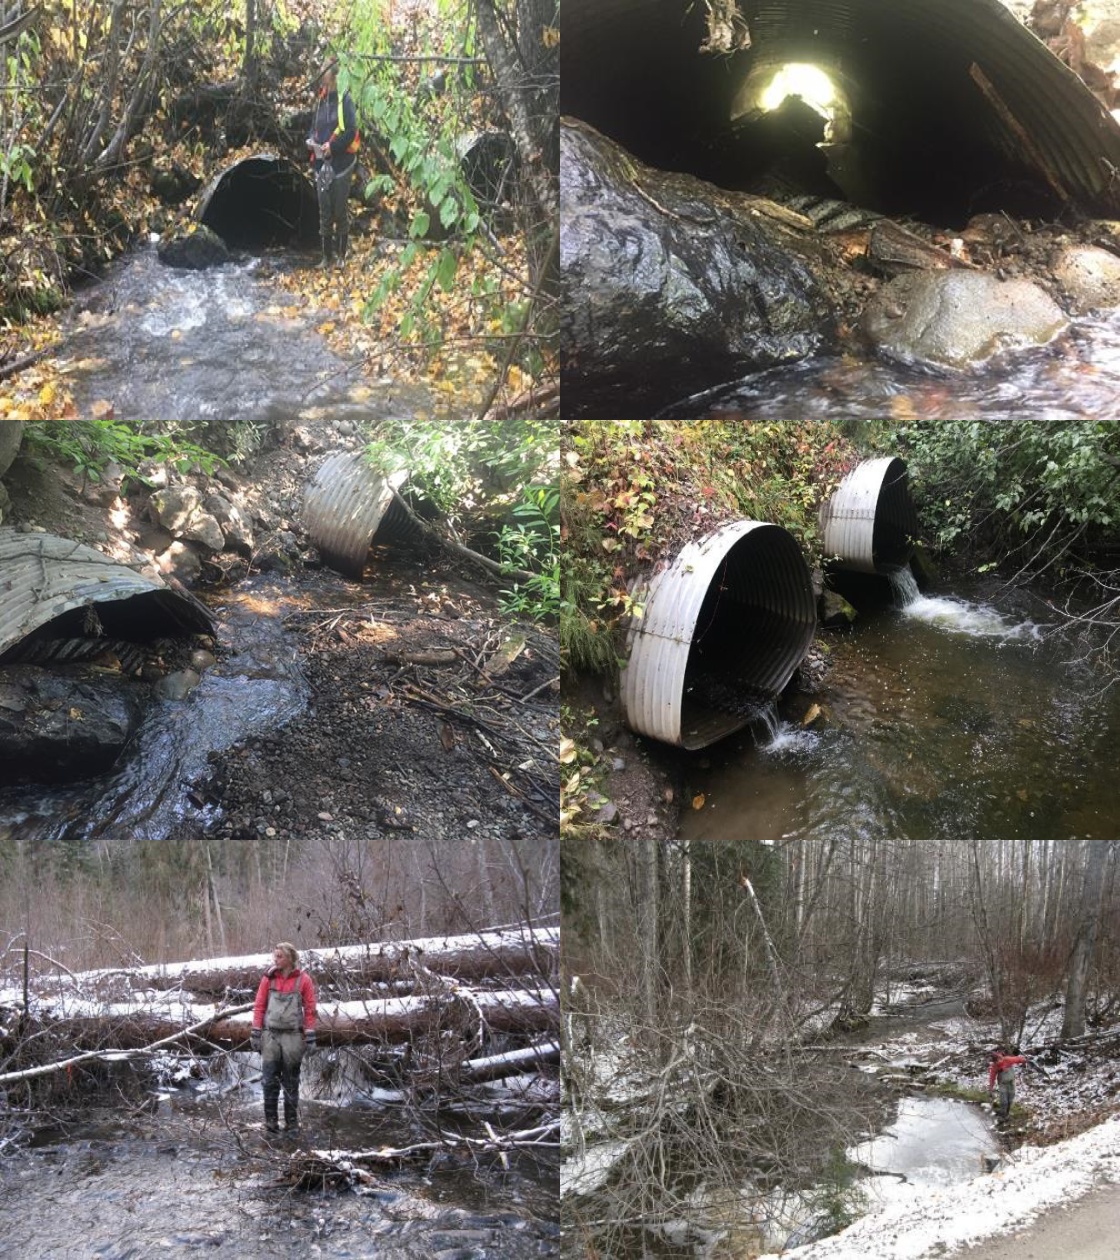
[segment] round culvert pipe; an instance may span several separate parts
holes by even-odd
[[[903,569],[910,563],[919,529],[917,514],[909,492],[906,463],[898,458],[882,457],[861,462],[847,474],[834,494],[821,508],[820,521],[825,555],[832,557],[835,568],[875,574],[883,574]]]
[[[372,545],[418,545],[422,539],[421,532],[405,510],[397,503],[393,493],[407,482],[409,474],[404,470],[385,476],[367,463],[362,452],[331,454],[319,468],[305,490],[304,507],[304,525],[327,566],[357,581],[361,580]]]
[[[685,546],[668,567],[631,593],[642,610],[629,631],[629,657],[621,677],[621,703],[625,720],[632,730],[687,749],[702,748],[746,726],[768,700],[781,692],[810,647],[817,623],[810,571],[793,536],[774,523],[736,520]]]

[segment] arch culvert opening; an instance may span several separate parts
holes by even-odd
[[[820,521],[825,554],[832,557],[832,568],[868,574],[887,574],[908,568],[919,531],[916,509],[910,495],[905,461],[891,457],[882,457],[861,462],[846,475],[834,494],[821,508]]]
[[[638,732],[690,749],[702,748],[748,725],[787,684],[811,644],[817,621],[810,574],[794,537],[776,524],[739,520],[683,548],[668,569],[654,577],[646,590],[634,593],[644,612],[632,631],[630,655],[622,677],[622,705],[628,724]]]
[[[572,0],[565,13],[562,109],[613,138],[650,166],[699,176],[725,188],[760,193],[786,202],[799,196],[832,197],[881,213],[957,228],[982,211],[1052,219],[1068,206],[1110,218],[1120,212],[1120,128],[1088,88],[997,0],[844,0],[742,0],[736,5],[692,6],[681,0]]]
[[[233,248],[252,251],[279,246],[301,247],[314,245],[318,240],[318,203],[312,183],[301,169],[286,159],[270,153],[242,159],[217,175],[201,197],[197,218]]]

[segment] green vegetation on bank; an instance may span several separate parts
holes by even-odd
[[[793,533],[813,565],[821,559],[817,512],[857,454],[837,425],[822,422],[752,423],[736,419],[691,422],[625,421],[585,421],[568,425],[563,438],[560,507],[564,553],[561,574],[560,609],[562,660],[568,670],[610,674],[616,666],[622,623],[639,612],[628,594],[627,583],[642,569],[678,550],[686,541],[735,518],[772,521]]]

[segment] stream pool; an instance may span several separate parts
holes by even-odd
[[[902,1098],[896,1119],[874,1138],[848,1149],[849,1158],[887,1176],[868,1178],[869,1192],[877,1197],[888,1197],[902,1176],[912,1186],[945,1186],[968,1181],[984,1173],[983,1157],[997,1155],[999,1150],[989,1121],[977,1106],[953,1100],[916,1096]]]
[[[1120,688],[1106,689],[1069,637],[1056,631],[1057,614],[1040,598],[979,583],[934,596],[910,590],[904,607],[888,606],[860,617],[851,634],[828,639],[832,668],[818,701],[822,714],[807,729],[800,725],[812,701],[803,695],[784,699],[776,717],[687,760],[685,800],[704,795],[703,808],[683,811],[681,829],[685,839],[776,838],[1099,838],[1120,835],[1120,801],[1114,785],[1115,751],[1120,735]]]

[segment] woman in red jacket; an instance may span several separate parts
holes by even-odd
[[[989,1092],[993,1091],[998,1081],[999,1089],[999,1100],[996,1110],[996,1116],[1002,1119],[1008,1117],[1014,1100],[1015,1084],[1014,1066],[1029,1062],[1025,1056],[1008,1054],[1000,1046],[991,1052],[989,1070]]]
[[[298,952],[291,943],[281,942],[274,949],[274,966],[262,977],[256,996],[250,1042],[252,1050],[261,1052],[265,1126],[267,1133],[278,1133],[278,1105],[281,1086],[284,1094],[285,1134],[295,1136],[298,1131],[298,1095],[300,1068],[305,1050],[316,1047],[316,993],[310,977],[298,967]]]

